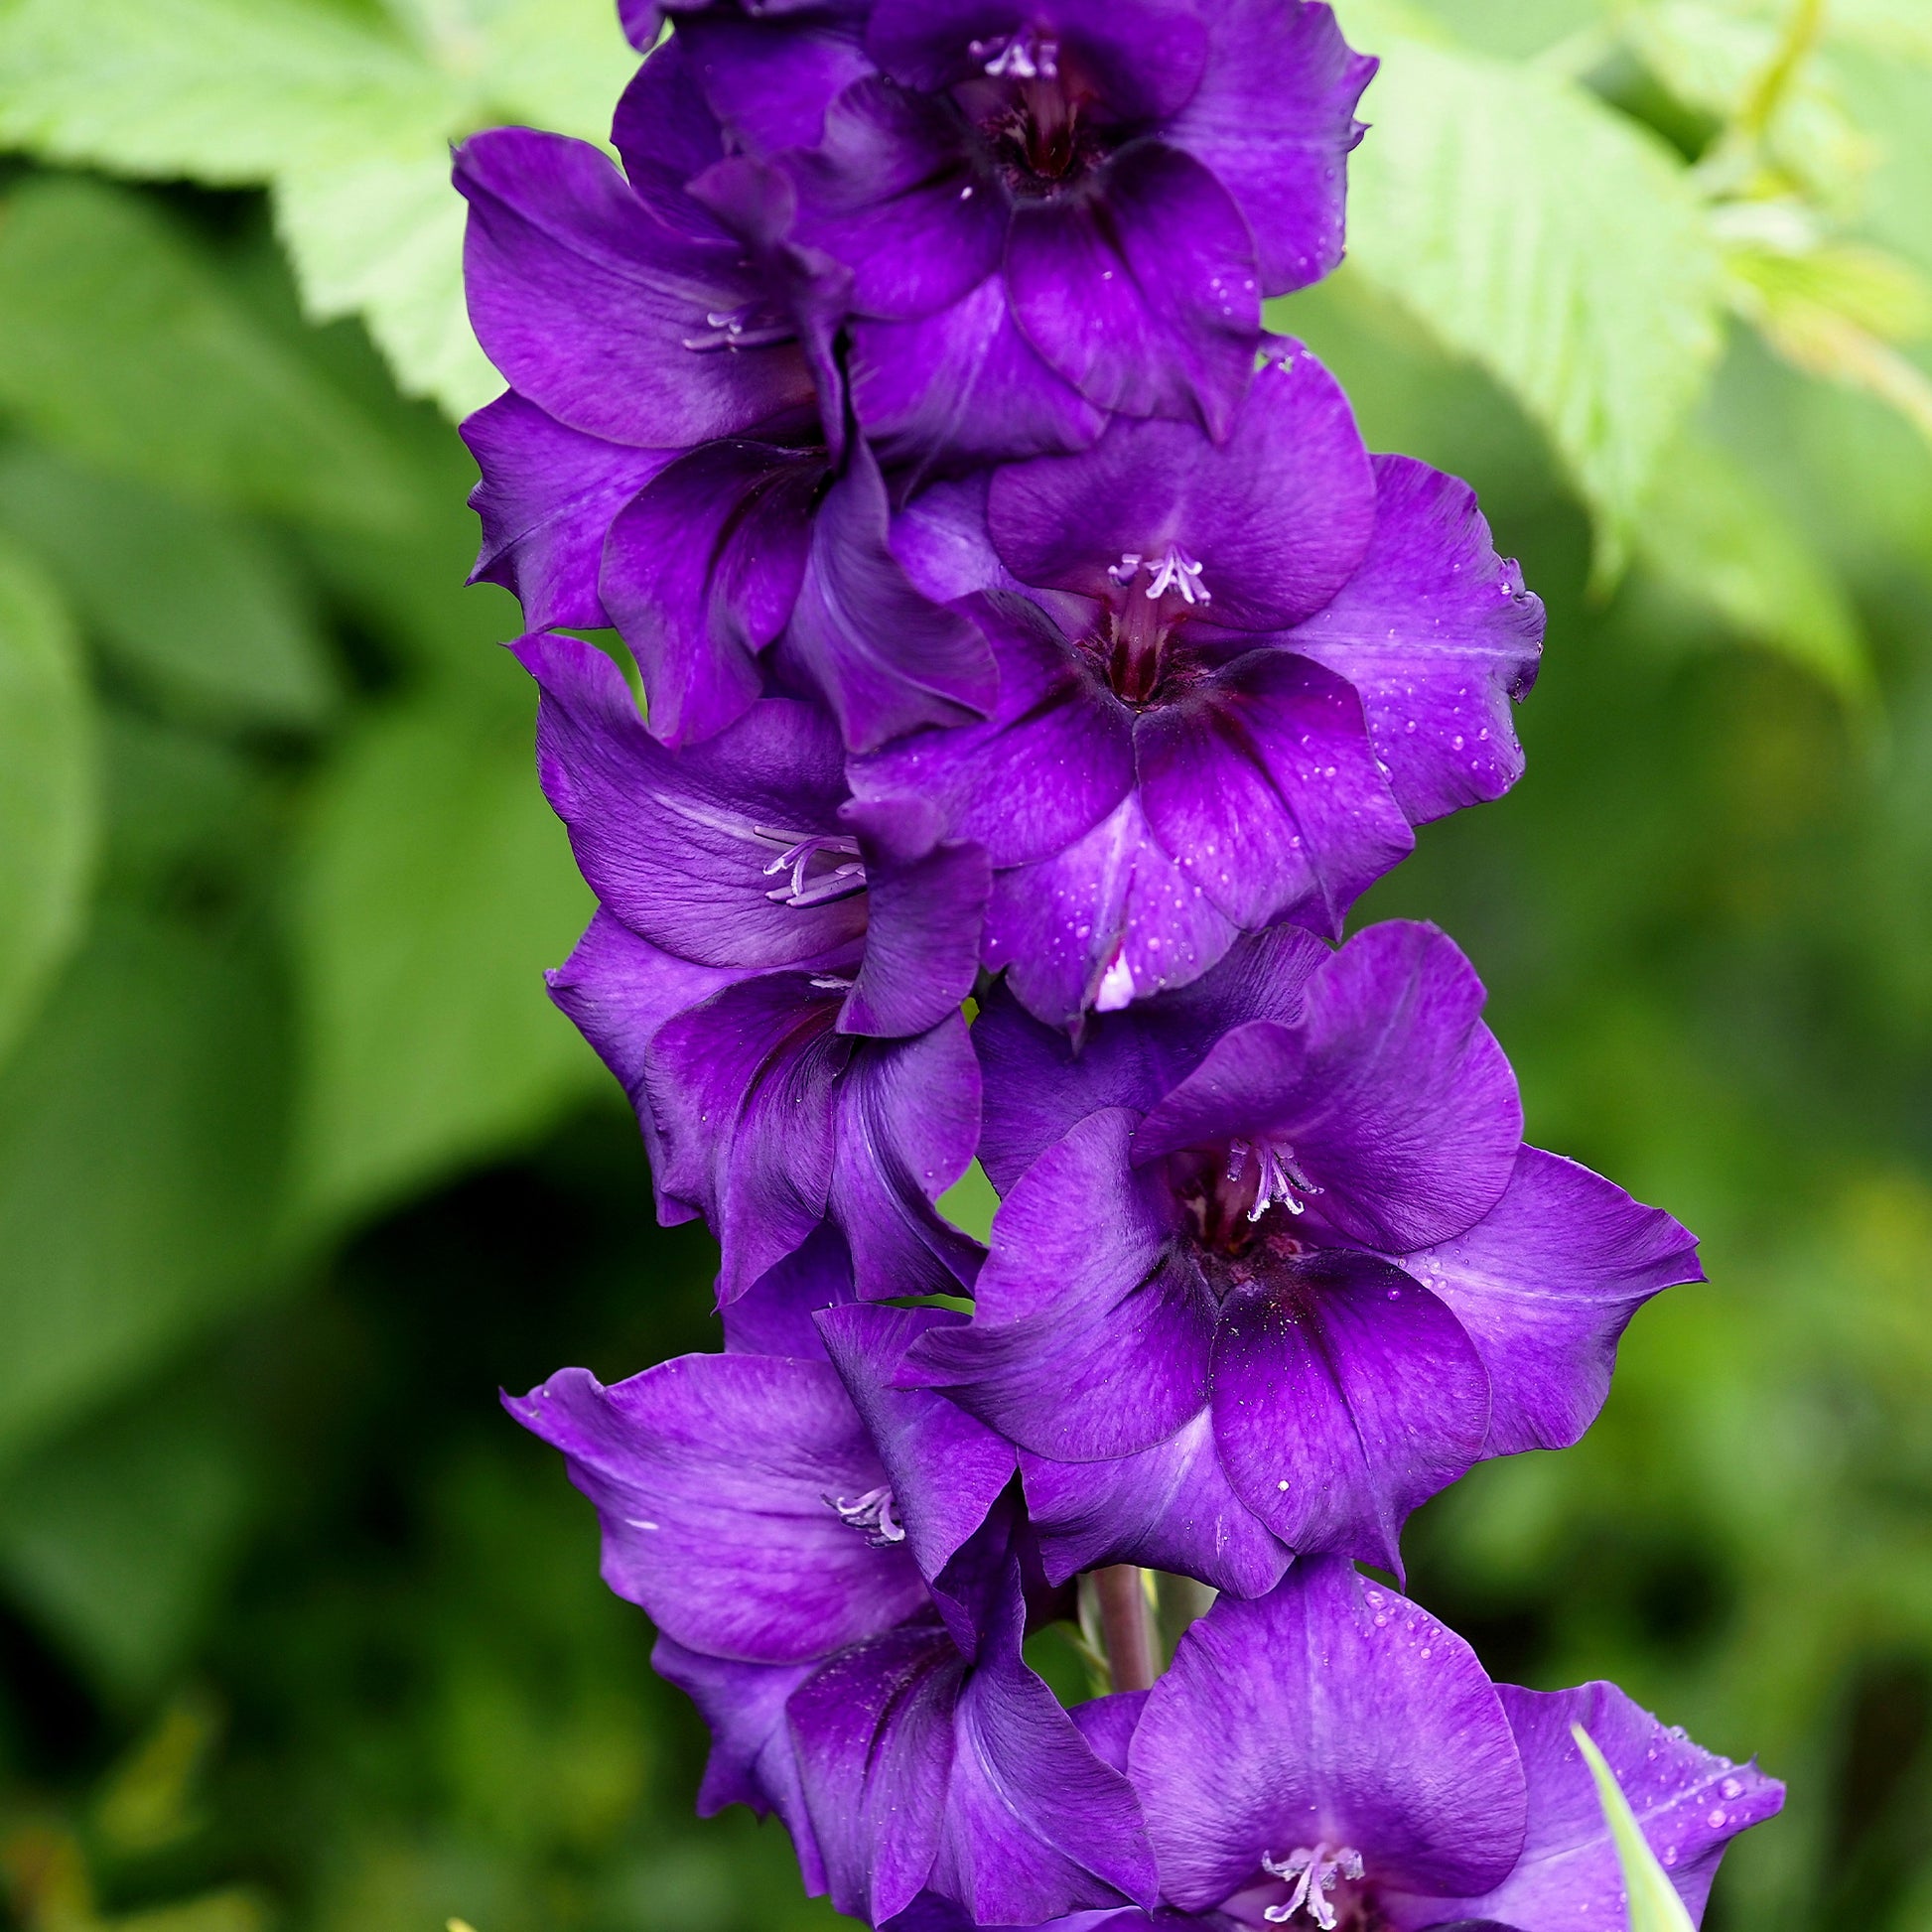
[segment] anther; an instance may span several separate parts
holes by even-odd
[[[1203,566],[1177,544],[1171,543],[1158,561],[1150,565],[1152,579],[1145,595],[1156,602],[1172,588],[1188,606],[1209,604],[1211,597],[1201,581]]]
[[[897,1516],[895,1494],[889,1485],[883,1485],[866,1492],[853,1502],[827,1494],[822,1499],[846,1524],[861,1531],[872,1548],[885,1548],[904,1542],[906,1531]]]
[[[1311,1848],[1299,1848],[1280,1861],[1263,1857],[1263,1868],[1273,1876],[1295,1880],[1288,1900],[1265,1909],[1263,1917],[1271,1923],[1285,1924],[1304,1908],[1321,1932],[1333,1932],[1338,1916],[1329,1894],[1339,1881],[1361,1879],[1364,1869],[1360,1852],[1345,1846],[1331,1852],[1324,1841]]]
[[[806,835],[802,837],[754,826],[753,836],[767,844],[781,845],[784,849],[763,869],[766,877],[790,872],[790,883],[766,892],[766,898],[792,908],[805,908],[834,902],[866,890],[867,876],[855,839],[833,835]],[[846,861],[814,877],[808,877],[812,862],[821,855],[834,856]]]
[[[1009,37],[975,41],[969,44],[969,53],[973,59],[982,63],[984,72],[993,77],[1025,80],[1057,78],[1057,42],[1029,28]]]

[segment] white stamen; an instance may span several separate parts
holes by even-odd
[[[1116,584],[1124,588],[1130,584],[1138,572],[1143,561],[1142,553],[1124,553],[1116,565],[1109,567],[1108,575]]]
[[[1101,978],[1095,996],[1095,1010],[1105,1013],[1122,1010],[1133,1002],[1136,991],[1132,968],[1122,951],[1116,954]]]
[[[866,889],[866,873],[856,840],[838,835],[795,835],[762,827],[752,827],[752,835],[763,843],[784,847],[763,870],[768,877],[789,871],[790,884],[767,891],[766,898],[793,908],[813,907],[850,897]],[[846,861],[815,877],[807,877],[812,861],[822,854],[835,856]]]
[[[738,309],[707,312],[704,319],[710,333],[682,339],[682,346],[690,350],[736,349],[773,345],[793,340],[796,334],[795,324],[760,302],[752,302]]]
[[[1286,1206],[1292,1215],[1301,1216],[1307,1209],[1307,1200],[1303,1197],[1323,1191],[1308,1180],[1295,1164],[1293,1146],[1278,1146],[1264,1142],[1257,1149],[1259,1172],[1255,1202],[1246,1215],[1250,1222],[1256,1222],[1276,1203]],[[1231,1145],[1230,1160],[1234,1159],[1233,1150],[1244,1145],[1238,1142]]]
[[[875,1548],[891,1547],[904,1541],[906,1532],[896,1516],[896,1497],[890,1486],[883,1485],[866,1492],[852,1502],[826,1494],[823,1499],[848,1525],[862,1531],[869,1545]]]
[[[1263,1915],[1270,1923],[1283,1924],[1293,1919],[1297,1912],[1305,1909],[1321,1932],[1333,1932],[1338,1915],[1328,1895],[1339,1881],[1361,1879],[1364,1868],[1360,1853],[1346,1846],[1331,1851],[1324,1841],[1311,1848],[1299,1848],[1282,1860],[1263,1857],[1263,1868],[1273,1876],[1296,1881],[1287,1901],[1266,1908]]]
[[[969,44],[969,55],[983,64],[983,71],[991,77],[1026,80],[1057,78],[1057,41],[1028,28],[1007,38],[976,41]]]
[[[1201,582],[1203,566],[1177,544],[1170,543],[1158,562],[1150,565],[1152,580],[1145,594],[1151,600],[1157,600],[1171,589],[1174,590],[1188,606],[1211,603],[1211,595]]]

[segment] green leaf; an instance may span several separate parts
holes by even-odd
[[[463,287],[463,244],[467,207],[451,187],[448,147],[437,141],[418,157],[364,156],[335,164],[285,171],[275,183],[276,227],[298,271],[306,313],[317,323],[359,314],[407,394],[426,396],[457,418],[495,396],[504,385],[481,349],[469,323]]]
[[[531,699],[505,658],[513,695],[431,691],[372,718],[347,742],[322,782],[298,886],[298,967],[308,1072],[299,1143],[305,1225],[359,1211],[466,1164],[523,1142],[586,1091],[603,1091],[609,1078],[547,996],[541,972],[566,955],[592,910],[563,834],[534,781]]]
[[[172,1383],[164,1391],[38,1450],[0,1478],[0,1574],[10,1593],[113,1698],[129,1702],[152,1695],[185,1662],[235,1549],[254,1497],[251,1449],[215,1407],[183,1403]]]
[[[979,1162],[974,1160],[963,1174],[940,1198],[937,1204],[940,1213],[955,1226],[983,1242],[989,1239],[993,1218],[1000,1204],[999,1197]]]
[[[1350,36],[1385,58],[1362,110],[1372,127],[1351,162],[1349,240],[1352,269],[1401,302],[1448,347],[1478,362],[1510,391],[1548,435],[1597,523],[1599,569],[1609,574],[1622,565],[1632,524],[1660,460],[1704,385],[1720,349],[1718,261],[1701,206],[1679,158],[1653,135],[1580,87],[1541,71],[1401,36],[1374,40]]]
[[[1876,680],[1858,618],[1839,579],[1783,506],[1720,447],[1699,436],[1686,435],[1663,466],[1638,530],[1639,556],[1680,595],[1715,611],[1740,637],[1786,657],[1825,683],[1856,710],[1866,711],[1876,703]]]
[[[258,185],[283,168],[407,149],[444,132],[461,112],[461,88],[421,59],[400,35],[388,37],[328,8],[295,0],[16,0],[0,14],[0,144],[31,150],[45,159],[154,178],[186,178],[215,186]]]
[[[19,1449],[130,1378],[263,1284],[267,1241],[281,1173],[283,1031],[274,977],[256,950],[181,916],[162,917],[110,904],[0,1080],[0,1455]]]
[[[391,31],[295,0],[19,0],[0,16],[0,144],[130,174],[273,186],[278,229],[293,259],[311,320],[360,315],[408,394],[432,397],[454,415],[468,412],[500,388],[470,332],[462,291],[463,204],[449,183],[449,143],[481,126],[519,121],[602,140],[619,93],[636,66],[607,0],[391,0]]]
[[[47,443],[91,467],[221,505],[262,509],[321,523],[377,530],[409,521],[413,500],[393,453],[350,402],[224,293],[201,257],[148,201],[126,191],[78,180],[46,180],[19,189],[0,214],[0,399]]]
[[[0,523],[36,550],[117,664],[167,707],[194,721],[310,729],[326,719],[339,695],[326,641],[294,573],[260,533],[243,522],[138,485],[77,471],[30,445],[0,452]]]
[[[1597,1746],[1581,1725],[1572,1725],[1572,1733],[1588,1766],[1615,1849],[1625,1889],[1628,1932],[1695,1932],[1695,1922],[1645,1838],[1616,1779]]]
[[[54,589],[28,560],[10,547],[0,547],[0,1056],[4,1056],[81,929],[97,844],[99,789],[93,708],[72,628]]]

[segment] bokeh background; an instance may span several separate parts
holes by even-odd
[[[598,1584],[591,1512],[493,1401],[572,1361],[613,1379],[711,1338],[706,1238],[652,1227],[642,1153],[614,1087],[542,995],[588,904],[533,782],[530,689],[500,649],[515,616],[500,592],[462,588],[475,537],[454,417],[493,391],[461,313],[449,139],[508,119],[599,135],[631,62],[600,0],[0,0],[0,1878],[21,1932],[433,1932],[458,1913],[484,1932],[747,1932],[818,1925],[776,1827],[691,1819],[700,1728],[646,1668],[647,1629]],[[1344,24],[1387,59],[1356,167],[1349,266],[1281,313],[1349,382],[1371,441],[1465,473],[1551,612],[1546,671],[1521,720],[1530,773],[1509,800],[1437,827],[1360,914],[1437,917],[1477,961],[1538,1141],[1598,1166],[1701,1231],[1711,1277],[1637,1318],[1604,1419],[1578,1449],[1482,1467],[1411,1529],[1412,1588],[1504,1674],[1544,1687],[1608,1675],[1705,1742],[1790,1779],[1789,1811],[1734,1850],[1713,1911],[1722,1932],[1932,1932],[1932,8],[1923,0],[1444,0],[1426,12],[1357,0]]]

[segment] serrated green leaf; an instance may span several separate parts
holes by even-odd
[[[360,315],[405,393],[430,398],[454,418],[464,416],[496,395],[504,386],[478,344],[469,321],[463,285],[463,243],[467,207],[451,188],[449,148],[439,141],[414,157],[375,155],[282,172],[274,187],[275,224],[299,275],[305,310],[317,322]]]
[[[190,920],[103,905],[93,931],[0,1077],[0,1454],[16,1449],[138,1373],[261,1286],[281,1171],[283,1035],[274,975],[257,951]]]
[[[1675,447],[1644,509],[1638,532],[1639,557],[1679,594],[1716,612],[1742,639],[1778,653],[1818,678],[1856,710],[1866,711],[1876,700],[1876,683],[1866,644],[1855,611],[1836,575],[1782,506],[1721,448],[1700,436],[1686,435]]]
[[[302,1209],[311,1224],[356,1212],[472,1161],[519,1144],[582,1094],[603,1089],[603,1070],[547,997],[541,973],[566,955],[592,910],[563,836],[534,782],[531,705],[519,690],[511,701],[434,691],[368,720],[323,780],[298,886],[298,965],[307,1076],[300,1140]]]
[[[53,160],[159,179],[185,178],[216,186],[258,185],[288,166],[321,164],[401,149],[443,133],[462,113],[463,91],[403,41],[302,0],[14,0],[0,15],[0,143]]]
[[[28,444],[0,452],[0,524],[34,549],[118,665],[166,708],[196,722],[307,729],[326,719],[339,694],[326,642],[294,574],[260,533],[243,522],[135,484],[80,472]]]
[[[93,707],[72,625],[52,585],[27,558],[9,546],[0,548],[0,1058],[4,1057],[81,929],[93,868],[99,823],[99,784]]]
[[[1628,1932],[1696,1932],[1694,1920],[1647,1842],[1614,1775],[1597,1746],[1581,1725],[1572,1725],[1573,1735],[1589,1768],[1616,1854],[1624,1885]]]
[[[1721,347],[1719,265],[1700,202],[1678,157],[1654,136],[1578,86],[1538,70],[1409,39],[1369,40],[1351,35],[1385,60],[1362,108],[1372,127],[1351,162],[1349,244],[1353,269],[1401,302],[1448,347],[1478,362],[1516,397],[1549,437],[1596,521],[1600,568],[1613,572],[1623,561],[1633,521],[1661,458],[1705,383]]]
[[[82,180],[46,180],[23,187],[0,211],[0,399],[46,442],[86,465],[207,501],[356,528],[387,528],[409,521],[414,501],[393,453],[349,401],[229,298],[196,251],[149,203],[129,192]]]

